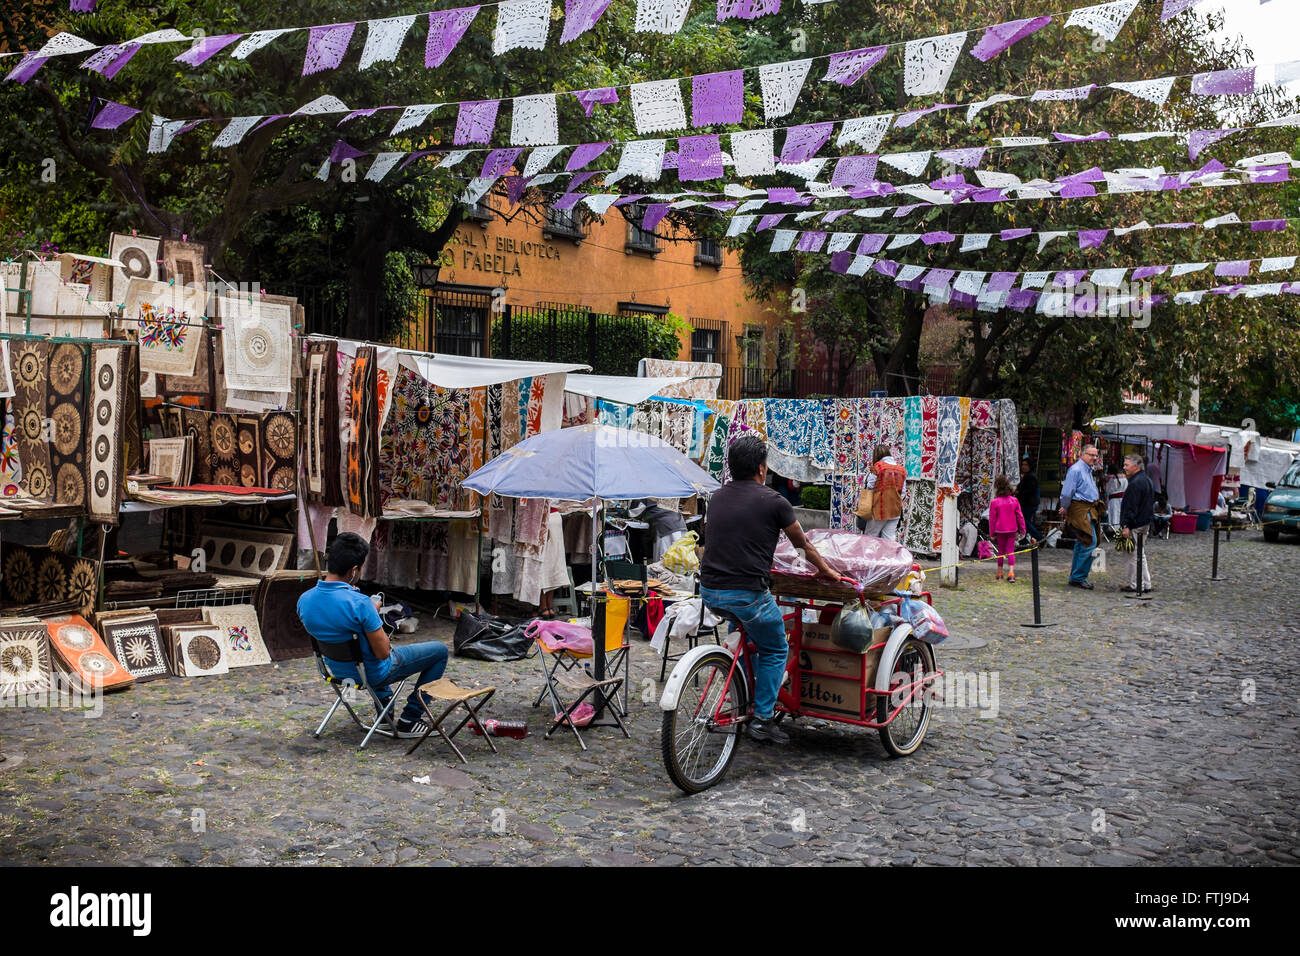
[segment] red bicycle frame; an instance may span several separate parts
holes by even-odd
[[[804,676],[844,680],[844,675],[802,668],[802,612],[807,609],[823,609],[797,602],[781,601],[784,606],[794,608],[794,613],[782,617],[788,621],[794,620],[795,626],[789,633],[790,651],[785,673],[787,677],[778,693],[777,707],[793,716],[808,716],[875,729],[887,726],[916,696],[930,687],[943,673],[937,670],[930,674],[913,675],[911,682],[892,684],[889,690],[878,690],[868,685],[864,663],[856,682],[860,688],[856,718],[817,710],[805,711],[794,689],[801,688]],[[719,727],[727,727],[747,721],[752,714],[752,700],[746,714],[737,717],[723,710],[731,696],[731,688],[737,666],[744,660],[745,674],[753,687],[753,670],[750,656],[757,647],[749,640],[742,626],[739,630],[739,643],[726,676],[722,694],[715,706],[712,722]],[[896,695],[906,693],[905,697],[898,701],[883,721],[869,720],[866,715],[878,713],[876,697],[886,696],[897,701]],[[716,672],[709,677],[693,718],[697,717],[717,676]],[[881,642],[870,646],[862,657],[867,659],[873,651],[882,650],[887,642]],[[896,596],[879,601],[876,606],[880,607],[901,602],[901,598]],[[921,596],[932,604],[930,592],[924,592]]]

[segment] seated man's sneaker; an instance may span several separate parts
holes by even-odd
[[[751,719],[748,725],[748,733],[751,738],[758,741],[782,744],[789,742],[789,736],[779,725],[778,721],[773,717],[765,720],[756,716]]]
[[[419,719],[410,722],[400,719],[395,726],[395,736],[400,739],[411,739],[423,737],[431,728],[430,722],[425,719]]]

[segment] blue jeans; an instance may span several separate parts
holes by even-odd
[[[770,590],[761,591],[701,588],[701,596],[705,606],[732,613],[741,622],[749,639],[756,645],[757,653],[754,665],[754,712],[757,717],[767,719],[772,717],[788,659],[788,643],[781,612]]]
[[[1098,530],[1096,521],[1090,521],[1092,532],[1092,545],[1083,545],[1077,538],[1074,545],[1072,565],[1069,580],[1073,582],[1083,582],[1087,580],[1093,561],[1094,554],[1098,543]]]
[[[426,715],[420,701],[420,686],[438,679],[443,675],[449,655],[446,645],[438,642],[423,642],[417,644],[391,647],[391,665],[389,673],[383,682],[375,688],[376,694],[385,705],[393,693],[388,684],[397,684],[404,678],[419,674],[414,687],[398,720],[412,722]],[[428,700],[428,695],[422,695]]]

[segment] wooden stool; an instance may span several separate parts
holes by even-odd
[[[488,742],[493,752],[498,752],[490,736],[479,720],[478,711],[487,704],[495,693],[495,687],[476,689],[462,688],[449,679],[441,678],[418,688],[423,694],[420,699],[431,723],[430,728],[406,751],[409,756],[435,731],[447,742],[463,763],[468,763],[467,759],[452,739],[468,723],[472,723]],[[460,707],[467,713],[450,733],[443,730],[441,724]],[[427,695],[435,700],[448,704],[436,719],[423,695]]]

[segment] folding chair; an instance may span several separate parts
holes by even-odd
[[[553,608],[558,616],[569,617],[578,617],[578,606],[572,568],[566,568],[566,572],[568,581],[567,585],[553,592],[551,600]]]
[[[533,704],[539,706],[543,698],[550,697],[555,721],[545,735],[548,739],[560,725],[567,725],[574,733],[583,749],[588,749],[571,717],[580,705],[594,696],[599,698],[599,704],[591,700],[593,706],[607,708],[626,737],[630,737],[622,718],[627,713],[630,658],[630,646],[623,641],[630,609],[630,601],[624,598],[608,598],[597,596],[605,605],[605,623],[606,677],[597,681],[583,665],[593,657],[591,652],[574,650],[556,642],[543,633],[537,634],[535,638],[544,684]],[[563,697],[572,697],[566,705]],[[547,667],[547,654],[552,660]]]
[[[367,732],[358,749],[363,749],[375,733],[394,738],[395,730],[392,712],[395,703],[401,695],[409,678],[403,680],[391,688],[392,692],[386,702],[380,698],[376,690],[367,680],[360,637],[354,635],[348,642],[321,642],[309,634],[320,677],[335,691],[336,699],[312,736],[319,740],[325,727],[342,704],[359,728]],[[347,698],[348,691],[361,690],[369,696],[378,715],[373,723],[368,725],[363,721]],[[328,662],[350,663],[355,665],[358,677],[341,679],[333,675]]]
[[[701,614],[696,626],[685,638],[687,645],[686,649],[674,655],[670,653],[672,634],[665,635],[664,652],[661,668],[660,683],[666,679],[667,664],[671,661],[676,661],[698,645],[700,639],[706,632],[710,632],[714,643],[720,643],[717,625],[706,627],[703,623],[705,610],[700,593],[700,584],[697,576],[694,585],[694,597],[701,600]]]
[[[478,712],[487,704],[495,693],[495,687],[476,689],[463,688],[446,678],[441,678],[419,687],[422,694],[420,700],[429,718],[430,728],[410,746],[407,752],[408,757],[433,733],[438,733],[464,763],[468,763],[467,759],[452,739],[469,723],[473,725],[488,743],[494,753],[498,752],[490,736],[479,720]],[[441,726],[454,712],[463,707],[465,715],[449,734]],[[423,695],[427,695],[433,699],[448,704],[436,718]]]

